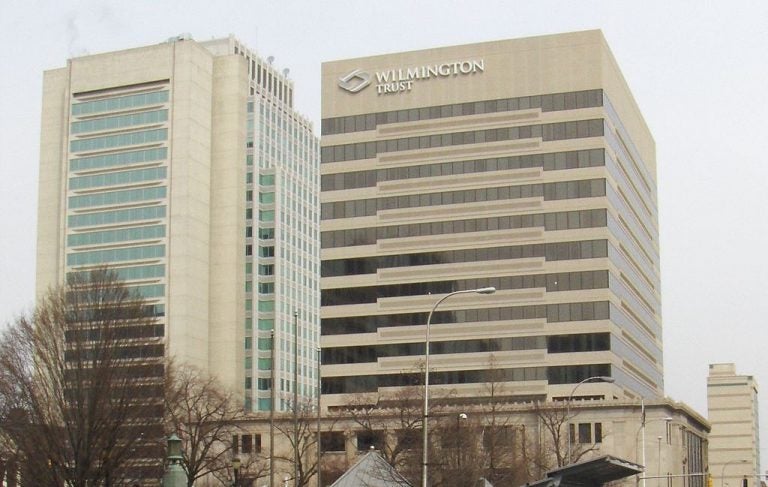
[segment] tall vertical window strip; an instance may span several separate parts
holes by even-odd
[[[76,152],[107,149],[122,146],[136,145],[167,140],[167,129],[156,129],[122,134],[78,140],[74,140],[70,142],[70,152]]]
[[[102,112],[126,109],[155,104],[166,103],[169,98],[168,90],[115,97],[73,104],[72,107],[72,115],[76,116]]]
[[[139,125],[165,122],[168,118],[168,109],[156,110],[109,117],[73,122],[71,125],[71,133],[75,134],[105,130],[118,129]]]
[[[70,171],[76,171],[106,168],[158,161],[161,161],[167,158],[167,147],[127,152],[74,159],[70,160]]]

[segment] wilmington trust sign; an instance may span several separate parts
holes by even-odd
[[[415,82],[437,78],[454,77],[484,72],[484,59],[468,60],[427,65],[405,68],[398,68],[375,72],[376,91],[378,95],[386,95],[411,91]],[[339,79],[339,86],[343,89],[352,93],[358,93],[372,83],[371,75],[363,70],[356,69]]]

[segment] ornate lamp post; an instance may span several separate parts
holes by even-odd
[[[235,487],[239,487],[239,476],[241,464],[241,460],[238,456],[234,456],[231,461],[231,463],[233,470],[233,480],[234,478],[233,485]]]
[[[181,441],[177,435],[173,434],[167,439],[168,461],[168,465],[164,474],[162,483],[163,487],[186,487],[187,483],[187,475],[181,464],[182,459],[181,446]]]

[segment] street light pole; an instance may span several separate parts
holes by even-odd
[[[648,421],[646,420],[644,404],[643,402],[642,407],[643,409],[641,421],[641,426],[640,430],[642,433],[641,447],[642,451],[642,464],[645,469],[646,465],[646,457],[645,438],[646,424],[650,422],[659,421],[664,421],[668,424],[675,419],[669,416],[662,418],[655,418]],[[643,481],[643,487],[646,487],[646,480],[644,476]],[[635,448],[637,444],[637,434],[636,432]]]
[[[317,437],[316,441],[317,457],[317,487],[321,487],[321,459],[322,455],[321,434],[321,375],[320,371],[321,361],[321,348],[317,347],[317,366],[316,370],[317,380]]]
[[[459,413],[456,417],[456,422],[457,426],[456,431],[456,442],[457,468],[457,476],[461,476],[461,447],[463,443],[461,440],[462,437],[461,432],[461,421],[467,419],[468,417],[466,413]]]
[[[430,326],[433,313],[442,302],[451,297],[460,294],[468,294],[472,293],[483,294],[492,294],[496,291],[495,287],[486,287],[484,288],[456,291],[447,294],[438,300],[430,311],[426,325],[425,338],[425,360],[424,383],[423,420],[422,431],[423,429],[423,447],[422,470],[422,487],[428,487],[428,409],[429,387]]]
[[[571,391],[567,401],[565,422],[566,420],[567,429],[566,433],[568,438],[567,447],[567,464],[572,464],[572,445],[570,427],[570,409],[574,394],[581,385],[588,382],[601,382],[612,383],[616,381],[613,377],[603,376],[593,376],[585,379],[576,384]],[[559,452],[559,445],[558,450]]]
[[[294,364],[293,385],[294,389],[293,400],[293,417],[294,439],[294,486],[298,485],[298,473],[299,447],[298,443],[299,439],[298,428],[298,338],[298,310],[294,310],[294,325],[293,329],[294,335],[294,345],[293,349],[294,355]]]
[[[274,450],[275,436],[274,431],[275,427],[274,420],[275,405],[276,399],[275,389],[276,375],[276,340],[275,331],[273,327],[270,334],[271,338],[271,356],[270,387],[270,414],[269,412],[270,442],[269,471],[269,487],[274,487],[274,468],[275,464],[274,459]]]
[[[660,485],[661,475],[661,466],[662,462],[661,457],[661,444],[662,436],[658,436],[657,438],[658,442],[658,449],[657,456],[658,454],[657,463],[657,487]]]
[[[239,487],[239,473],[241,464],[241,460],[237,455],[231,460],[231,464],[233,469],[233,476],[234,480],[232,485],[235,487]]]

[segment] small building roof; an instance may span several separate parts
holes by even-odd
[[[330,487],[412,487],[412,485],[390,465],[378,451],[371,451],[362,457],[335,482]]]
[[[558,468],[547,473],[547,477],[538,481],[526,484],[527,487],[600,487],[606,483],[618,480],[641,473],[644,469],[641,465],[608,455]]]

